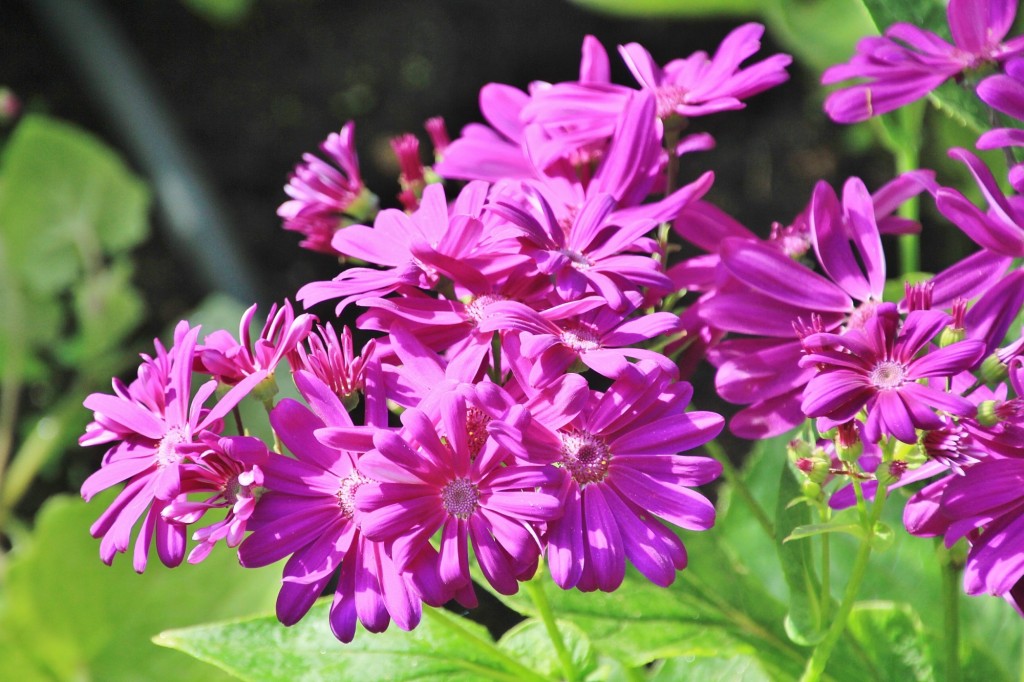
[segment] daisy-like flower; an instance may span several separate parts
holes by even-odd
[[[320,144],[320,149],[335,165],[328,163],[309,153],[303,155],[303,163],[297,165],[284,189],[291,198],[279,207],[278,214],[284,221],[284,228],[304,235],[301,246],[310,250],[336,255],[341,255],[330,245],[335,232],[346,225],[367,220],[377,212],[378,201],[376,196],[366,188],[361,177],[354,142],[354,123],[350,121],[344,125],[339,133],[332,133]]]
[[[859,82],[831,93],[825,101],[825,111],[838,123],[854,123],[892,111],[924,97],[950,78],[985,65],[1000,63],[1024,51],[1024,36],[1004,41],[1013,23],[1017,8],[1017,0],[950,0],[947,7],[947,17],[953,40],[953,45],[931,32],[903,22],[887,28],[883,37],[866,37],[858,43],[855,54],[849,62],[831,67],[823,73],[822,82],[827,85],[855,79]]]
[[[245,311],[240,322],[238,340],[225,330],[216,331],[205,337],[203,346],[197,348],[198,362],[203,371],[212,375],[222,383],[232,385],[257,372],[263,372],[268,378],[272,377],[277,365],[308,336],[316,318],[309,314],[295,315],[290,302],[286,301],[279,309],[276,304],[272,305],[260,335],[253,343],[250,328],[257,309],[255,304]]]
[[[346,325],[339,336],[331,324],[317,326],[304,340],[287,353],[287,357],[293,373],[300,370],[307,371],[331,388],[335,395],[347,405],[355,401],[357,392],[363,389],[365,382],[365,367],[376,351],[376,341],[371,339],[364,346],[360,355],[355,355],[351,330]]]
[[[814,333],[803,340],[806,355],[799,361],[802,367],[813,368],[816,372],[806,386],[801,407],[807,416],[818,418],[821,431],[855,418],[862,409],[868,410],[864,437],[875,442],[885,435],[891,435],[906,443],[916,443],[916,429],[940,429],[944,422],[933,410],[938,409],[954,415],[969,416],[975,413],[977,407],[967,399],[918,380],[950,377],[972,366],[984,353],[984,342],[969,339],[917,356],[952,319],[945,313],[931,310],[910,312],[902,326],[895,304],[882,303],[861,329],[852,329],[842,334]]]
[[[712,526],[716,515],[712,503],[691,488],[712,482],[721,472],[721,464],[709,458],[679,454],[702,445],[717,436],[725,422],[718,413],[685,410],[693,393],[690,384],[676,381],[653,365],[644,362],[628,367],[605,393],[593,392],[582,413],[550,434],[560,455],[556,465],[563,471],[562,491],[564,515],[548,524],[546,556],[554,582],[565,589],[614,591],[622,582],[627,558],[649,580],[664,587],[674,582],[675,572],[686,566],[686,552],[681,539],[658,519],[688,530],[706,530]]]
[[[510,460],[504,448],[485,448],[472,435],[480,426],[462,394],[450,392],[440,397],[440,423],[437,427],[424,412],[414,408],[402,412],[403,433],[379,432],[373,435],[375,448],[359,461],[360,472],[375,480],[360,487],[355,504],[362,516],[363,531],[369,538],[390,544],[393,560],[403,569],[428,545],[431,537],[440,530],[439,573],[442,583],[455,590],[470,585],[469,546],[471,542],[484,576],[499,593],[512,594],[518,590],[518,580],[532,577],[540,551],[537,526],[549,522],[562,511],[555,491],[559,473],[551,466],[521,464]],[[496,428],[492,420],[483,430]]]
[[[255,507],[256,500],[263,483],[263,474],[260,466],[269,457],[266,445],[257,438],[244,436],[221,438],[205,432],[196,445],[182,448],[193,461],[183,469],[181,494],[163,509],[162,516],[180,524],[189,525],[199,522],[210,510],[221,508],[228,510],[225,518],[194,532],[192,538],[200,543],[189,554],[188,563],[199,563],[208,556],[217,542],[223,540],[228,547],[237,547],[244,537],[247,522]],[[205,500],[193,499],[198,494],[208,494]]]
[[[265,490],[248,525],[253,532],[239,547],[239,561],[246,567],[263,567],[287,557],[276,608],[279,620],[289,626],[301,620],[333,576],[338,578],[329,617],[332,633],[343,642],[352,641],[357,619],[371,632],[382,632],[393,619],[401,629],[410,630],[419,623],[423,599],[438,604],[446,599],[433,577],[437,570],[428,551],[400,571],[381,544],[367,539],[361,531],[361,518],[355,506],[356,492],[370,481],[357,467],[358,458],[372,446],[372,431],[386,427],[386,408],[383,403],[378,367],[368,374],[367,429],[353,428],[352,421],[334,392],[316,377],[301,370],[295,373],[296,385],[313,410],[292,399],[283,399],[271,413],[271,423],[286,447],[296,455],[294,459],[272,453],[263,466]],[[342,429],[347,434],[341,447],[322,443],[315,434],[326,429]]]
[[[191,398],[191,380],[199,327],[191,328],[184,320],[176,327],[173,347],[168,352],[157,342],[157,358],[145,358],[137,380],[127,387],[115,380],[114,395],[93,393],[84,400],[85,407],[94,411],[94,419],[78,442],[83,445],[115,443],[104,456],[102,467],[84,482],[81,491],[87,501],[100,491],[122,482],[127,482],[124,489],[89,530],[94,537],[101,538],[100,557],[108,565],[117,553],[126,551],[136,522],[143,519],[135,545],[133,563],[135,570],[141,572],[145,569],[154,536],[159,557],[166,566],[177,566],[185,556],[185,528],[162,517],[162,509],[182,492],[182,469],[187,459],[183,447],[191,444],[204,433],[220,433],[223,417],[243,399],[266,375],[265,370],[258,370],[239,382],[211,408],[204,407],[218,386],[215,379],[204,383]]]

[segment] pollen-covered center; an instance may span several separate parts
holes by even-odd
[[[601,482],[607,476],[611,455],[608,445],[604,440],[590,433],[577,431],[560,433],[562,443],[561,464],[581,487],[587,484]]]
[[[480,323],[486,316],[486,308],[493,303],[508,300],[504,297],[499,295],[483,295],[473,298],[466,306],[466,314],[474,323]]]
[[[657,115],[660,119],[665,119],[675,114],[677,107],[686,104],[686,97],[688,93],[686,89],[676,85],[669,84],[658,87],[655,92]]]
[[[875,387],[883,390],[896,388],[904,384],[905,380],[905,366],[901,363],[891,360],[883,360],[876,364],[870,374],[870,381]]]
[[[157,463],[161,468],[178,462],[181,458],[176,446],[180,444],[190,442],[191,438],[187,430],[182,427],[175,426],[170,428],[159,442],[156,453],[156,459]]]
[[[467,519],[478,509],[479,491],[477,487],[467,479],[462,478],[449,482],[443,489],[441,494],[443,506],[448,513],[461,519]]]
[[[477,457],[488,437],[487,426],[491,422],[491,417],[478,408],[474,407],[470,407],[467,411],[466,420],[466,428],[468,439],[468,447],[471,458]]]
[[[336,493],[338,504],[343,516],[349,520],[353,517],[355,509],[355,496],[359,486],[371,480],[353,469],[348,476],[340,481],[338,489]]]
[[[562,344],[575,351],[595,350],[601,348],[600,337],[592,330],[577,326],[562,331],[560,338]]]

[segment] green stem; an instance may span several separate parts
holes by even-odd
[[[961,592],[960,581],[960,568],[952,558],[947,550],[946,556],[941,565],[944,626],[945,636],[944,641],[946,672],[946,682],[961,682],[961,671],[959,654],[960,644],[959,604]]]
[[[770,518],[754,497],[752,493],[743,480],[739,472],[732,464],[724,450],[715,439],[703,445],[709,454],[722,465],[724,478],[748,505],[759,524],[769,538],[775,539],[775,532],[774,525]]]
[[[920,271],[920,234],[906,234],[899,237],[900,271],[903,276]],[[902,146],[895,155],[896,170],[898,174],[916,169],[919,165],[919,152],[917,148],[908,149]],[[914,196],[906,201],[900,208],[898,212],[900,216],[916,221],[920,219],[920,201],[918,196]]]
[[[457,636],[471,644],[474,649],[486,652],[490,655],[500,660],[509,672],[502,671],[472,663],[464,659],[455,659],[460,666],[486,677],[505,682],[520,682],[524,680],[529,680],[533,682],[550,682],[546,678],[525,666],[496,646],[493,641],[483,638],[463,627],[457,622],[460,618],[442,612],[442,609],[424,608],[424,614],[426,618],[443,627]]]
[[[542,574],[522,584],[524,589],[536,607],[552,644],[563,671],[566,682],[576,682],[580,677],[559,630],[552,610],[541,582]]]
[[[823,533],[821,536],[821,592],[820,605],[822,617],[821,623],[829,621],[831,606],[831,588],[830,581],[831,577],[830,570],[830,533]],[[825,504],[821,504],[820,517],[822,523],[827,523],[831,515],[829,507]]]
[[[887,493],[880,484],[874,503],[869,512],[862,514],[862,522],[865,532],[856,556],[841,604],[824,638],[814,649],[801,678],[801,682],[814,682],[821,678],[833,650],[845,630],[848,619],[855,603],[867,571],[868,564],[873,547],[874,529],[880,517]],[[858,508],[866,512],[866,505],[860,484],[856,480],[854,484],[858,500]]]

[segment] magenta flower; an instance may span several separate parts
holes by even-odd
[[[966,150],[957,148],[950,151],[950,156],[965,163],[972,174],[988,204],[989,209],[986,213],[979,209],[957,190],[952,188],[942,187],[936,192],[936,205],[941,213],[960,228],[981,247],[995,254],[1016,258],[1024,257],[1024,208],[1019,197],[1007,197],[1003,193],[988,167],[978,158]]]
[[[291,399],[283,399],[271,413],[271,424],[295,459],[272,454],[263,466],[265,489],[248,524],[253,533],[239,547],[239,561],[246,567],[266,566],[289,556],[283,570],[283,584],[277,600],[277,618],[289,626],[303,617],[334,575],[338,580],[329,616],[332,633],[343,642],[352,641],[357,619],[371,632],[385,631],[392,618],[401,629],[410,630],[419,623],[423,598],[437,604],[447,599],[433,577],[436,568],[428,550],[409,563],[408,572],[397,569],[382,544],[368,540],[362,533],[360,515],[354,504],[357,490],[370,482],[356,467],[360,455],[372,446],[372,432],[386,426],[386,410],[382,398],[378,369],[372,372],[374,388],[367,390],[367,430],[354,429],[351,419],[334,392],[314,376],[301,370],[295,373],[296,384],[313,410]],[[327,428],[346,430],[343,447],[330,446],[317,439],[316,433]]]
[[[428,545],[431,537],[440,531],[439,575],[443,584],[457,590],[470,584],[468,545],[470,541],[487,581],[503,595],[518,591],[518,580],[532,577],[540,551],[538,526],[551,520],[562,512],[554,487],[558,478],[555,468],[508,462],[505,448],[482,448],[471,436],[479,426],[463,395],[451,392],[440,398],[440,424],[436,427],[425,413],[415,408],[402,412],[403,433],[379,432],[374,435],[374,448],[359,461],[360,470],[375,481],[360,487],[355,503],[362,516],[362,527],[368,538],[389,543],[394,561],[402,569]],[[493,420],[484,429],[489,432],[496,426]]]
[[[548,524],[546,556],[554,582],[564,589],[613,591],[622,583],[627,558],[650,581],[665,587],[673,582],[676,570],[686,567],[686,551],[679,537],[660,522],[659,518],[687,530],[704,530],[714,525],[715,507],[691,487],[707,484],[721,473],[721,465],[712,459],[678,454],[704,444],[721,432],[723,417],[712,412],[686,411],[693,389],[688,383],[675,381],[653,365],[642,362],[626,369],[605,393],[593,392],[583,412],[549,435],[561,454],[557,464],[563,471],[563,516]]]
[[[84,482],[81,491],[87,501],[100,491],[122,482],[128,483],[112,504],[90,528],[93,537],[102,537],[99,556],[109,565],[117,553],[126,551],[135,524],[144,518],[135,545],[133,563],[136,572],[144,571],[153,537],[161,560],[167,566],[177,566],[185,556],[185,527],[163,518],[162,509],[182,492],[182,471],[187,457],[185,448],[205,433],[220,433],[223,417],[267,375],[261,369],[242,380],[211,408],[203,407],[216,389],[217,381],[205,382],[191,399],[191,378],[199,328],[190,328],[184,320],[176,327],[174,344],[168,352],[156,341],[156,359],[145,356],[136,381],[127,387],[115,380],[115,395],[92,393],[83,404],[94,412],[94,420],[79,441],[81,445],[116,443],[105,454],[102,467]]]
[[[228,547],[236,547],[244,538],[247,522],[255,507],[257,497],[263,484],[263,474],[260,466],[269,457],[266,445],[257,438],[241,436],[220,439],[209,432],[200,435],[202,443],[191,446],[182,446],[182,452],[188,452],[192,462],[183,468],[181,494],[163,509],[162,516],[179,524],[190,525],[198,522],[211,510],[221,508],[228,510],[224,519],[193,532],[193,539],[200,542],[189,554],[188,563],[199,563],[208,556],[217,542],[223,540]],[[196,500],[196,495],[207,494],[206,499]]]
[[[529,376],[530,385],[543,386],[560,376],[578,360],[600,374],[615,379],[630,363],[630,359],[646,359],[658,365],[666,372],[675,372],[675,364],[661,353],[636,346],[659,335],[679,331],[679,316],[669,312],[654,313],[629,319],[628,315],[635,310],[638,296],[633,295],[634,305],[619,314],[604,306],[595,310],[581,312],[578,305],[566,304],[538,312],[525,305],[511,301],[495,303],[488,307],[489,317],[480,324],[482,331],[513,330],[522,333],[521,352],[534,363]]]
[[[849,62],[828,68],[821,79],[825,85],[854,79],[860,81],[829,94],[824,109],[838,123],[855,123],[891,111],[922,98],[950,78],[988,64],[1002,62],[1024,51],[1024,36],[1003,42],[1013,23],[1017,7],[1017,0],[950,0],[946,10],[954,45],[933,33],[905,23],[897,23],[886,29],[884,37],[866,37],[858,43],[856,53]]]
[[[891,435],[906,443],[917,443],[916,429],[940,429],[944,423],[933,409],[960,416],[973,415],[977,408],[968,400],[918,380],[949,377],[972,366],[984,354],[984,342],[967,339],[916,357],[950,321],[951,317],[940,311],[914,311],[909,314],[901,328],[899,314],[894,304],[882,303],[861,329],[851,329],[843,334],[817,333],[803,339],[807,354],[799,361],[802,367],[815,369],[816,373],[807,384],[801,406],[807,416],[819,418],[819,427],[822,431],[855,418],[862,409],[867,409],[865,438],[873,442],[885,435]]]
[[[250,328],[257,309],[255,304],[245,311],[240,322],[238,341],[226,331],[218,330],[205,337],[203,345],[197,348],[198,363],[204,372],[211,374],[222,383],[232,385],[257,372],[262,372],[267,376],[272,376],[278,364],[307,337],[316,318],[309,314],[302,314],[296,317],[288,300],[279,309],[276,304],[272,305],[260,335],[254,343],[251,337]]]
[[[344,125],[339,133],[331,133],[319,147],[337,167],[330,165],[312,154],[303,154],[303,164],[297,165],[284,190],[292,199],[279,206],[278,215],[284,219],[284,228],[305,235],[300,245],[311,250],[329,254],[340,255],[330,244],[337,229],[354,222],[366,220],[376,214],[378,198],[363,185],[354,144],[354,123],[350,121]]]
[[[301,342],[286,354],[293,373],[302,370],[310,373],[330,388],[338,398],[346,404],[356,399],[356,393],[365,387],[365,369],[369,359],[373,357],[376,350],[376,342],[371,339],[363,346],[362,353],[357,356],[354,352],[352,335],[349,327],[344,326],[340,337],[331,325],[327,324],[323,326],[319,325]]]

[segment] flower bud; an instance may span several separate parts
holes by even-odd
[[[962,328],[958,328],[951,326],[947,326],[940,332],[938,344],[940,348],[943,348],[964,340],[966,335],[966,330]]]
[[[830,461],[821,450],[810,457],[796,459],[795,466],[807,477],[807,481],[820,484],[826,481],[830,472]]]
[[[988,427],[998,424],[1003,419],[997,414],[998,401],[992,400],[986,400],[979,404],[976,417],[977,421],[982,425]]]
[[[881,486],[888,486],[897,483],[902,477],[908,468],[907,462],[900,460],[894,460],[880,466],[876,474],[876,478]]]
[[[811,480],[807,480],[802,483],[801,488],[802,493],[806,498],[814,500],[819,499],[821,495],[822,489],[820,484]]]
[[[996,353],[992,353],[983,360],[980,369],[980,374],[981,378],[985,383],[990,384],[996,383],[1004,380],[1007,376],[1007,366]]]
[[[835,441],[835,450],[841,461],[854,464],[863,452],[863,445],[854,422],[850,421],[839,425],[836,432]]]

